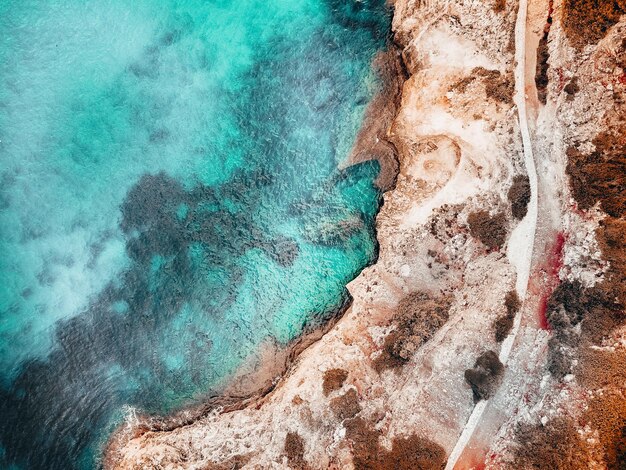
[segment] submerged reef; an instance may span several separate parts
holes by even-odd
[[[381,85],[371,62],[386,46],[391,15],[383,0],[352,3],[319,0],[243,1],[143,1],[26,2],[9,0],[0,6],[0,182],[0,468],[89,469],[103,465],[103,451],[113,431],[137,415],[150,421],[150,429],[168,429],[195,421],[217,405],[238,407],[252,392],[271,389],[295,355],[337,321],[351,300],[346,285],[378,257],[374,221],[381,203],[380,164],[373,156],[352,162],[348,159],[368,104]]]

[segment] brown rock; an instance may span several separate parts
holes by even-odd
[[[322,387],[324,395],[328,395],[332,392],[341,388],[348,376],[348,372],[342,369],[337,368],[328,370],[324,373]]]

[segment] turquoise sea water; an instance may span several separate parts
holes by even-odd
[[[152,413],[165,413],[220,391],[230,376],[268,340],[284,346],[307,326],[324,320],[347,300],[345,286],[375,256],[374,218],[381,196],[373,184],[379,165],[371,161],[340,171],[336,167],[348,155],[365,109],[377,86],[370,65],[374,54],[384,47],[390,19],[383,0],[133,0],[3,0],[0,11],[0,468],[45,469],[95,468],[101,446],[127,404]]]

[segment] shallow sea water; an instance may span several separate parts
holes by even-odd
[[[283,347],[305,329],[325,320],[348,300],[345,286],[375,257],[374,219],[381,195],[372,183],[380,169],[375,161],[337,170],[350,151],[367,103],[378,87],[370,66],[373,55],[384,47],[390,19],[383,0],[135,0],[3,0],[0,11],[0,468],[64,469],[97,467],[102,445],[128,405],[149,413],[166,413],[221,391],[230,377],[268,341]]]

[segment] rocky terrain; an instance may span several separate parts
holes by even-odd
[[[626,2],[581,0],[397,0],[394,6],[393,47],[378,63],[386,86],[372,105],[351,161],[378,156],[384,169],[379,182],[387,191],[376,223],[380,250],[378,261],[349,285],[354,301],[342,317],[307,347],[298,349],[287,371],[261,394],[249,399],[216,402],[176,425],[130,417],[109,447],[104,466],[119,469],[165,468],[170,469],[466,469],[473,468],[626,469],[626,336],[624,307],[626,300]],[[272,376],[277,370],[254,365],[254,377]]]

